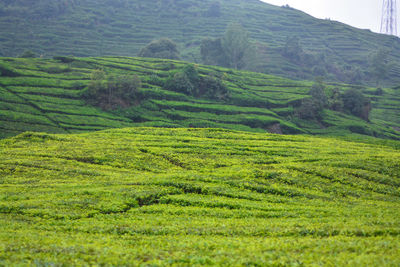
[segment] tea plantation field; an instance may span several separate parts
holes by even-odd
[[[325,137],[287,136],[216,129],[190,129],[142,128],[138,127],[77,134],[49,134],[29,132],[0,141],[0,266],[69,266],[73,265],[168,266],[210,265],[247,266],[400,266],[400,142],[371,139],[371,141],[351,141]]]
[[[194,65],[201,76],[221,77],[228,90],[229,97],[225,99],[212,99],[196,97],[165,89],[163,85],[166,79],[189,64],[184,62],[167,60],[123,57],[105,57],[101,58],[66,58],[62,60],[48,59],[34,59],[0,58],[0,138],[9,137],[25,131],[56,133],[75,133],[135,126],[182,127],[200,127],[221,128],[259,132],[271,132],[275,128],[285,134],[310,134],[343,135],[360,134],[393,139],[400,139],[400,89],[391,88],[383,89],[382,95],[375,95],[375,88],[355,87],[372,100],[372,109],[369,122],[348,114],[327,110],[323,111],[321,122],[317,123],[298,119],[294,114],[302,99],[309,97],[308,93],[314,82],[304,81],[295,81],[270,75],[201,65]],[[90,82],[92,72],[99,69],[104,70],[107,75],[117,77],[124,75],[138,75],[142,84],[140,91],[141,99],[129,108],[105,111],[87,104],[81,96]],[[328,96],[335,87],[343,92],[355,86],[341,84],[327,84],[326,91]]]
[[[60,55],[71,55],[83,57],[92,56],[136,56],[141,48],[153,40],[164,37],[170,38],[177,43],[183,60],[201,63],[200,44],[205,37],[217,38],[223,35],[228,25],[232,23],[240,23],[249,33],[250,38],[257,48],[257,60],[253,64],[258,71],[298,79],[312,79],[316,76],[314,67],[325,68],[331,80],[353,82],[353,75],[362,76],[361,82],[376,85],[375,80],[370,70],[371,55],[381,48],[390,52],[388,59],[391,63],[390,75],[382,82],[391,86],[400,84],[400,43],[397,37],[374,33],[368,30],[359,29],[328,19],[316,19],[298,10],[288,7],[277,7],[258,0],[146,0],[42,0],[38,1],[26,0],[2,0],[0,4],[0,56],[17,57],[27,50],[31,50],[39,56],[49,57]],[[299,37],[300,45],[306,52],[316,56],[316,62],[311,65],[295,62],[282,55],[287,40],[292,37]]]

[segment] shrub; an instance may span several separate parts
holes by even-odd
[[[369,120],[369,113],[371,109],[371,103],[370,99],[366,98],[359,90],[353,89],[348,89],[342,96],[345,111],[346,111],[365,120]]]
[[[301,101],[301,103],[300,107],[296,110],[296,114],[299,118],[308,120],[315,119],[320,119],[322,109],[320,108],[320,104],[315,101],[315,99],[311,98],[306,98]]]
[[[341,112],[342,111],[344,106],[342,97],[338,88],[334,88],[328,102],[329,102],[329,108],[332,110]]]
[[[328,100],[324,90],[325,90],[325,86],[321,80],[317,80],[317,81],[312,87],[309,92],[310,98],[303,99],[300,106],[297,110],[297,116],[303,119],[321,119],[321,113],[328,103]]]
[[[183,72],[177,72],[166,81],[164,88],[168,90],[179,92],[190,95],[193,94],[194,87],[187,75]]]
[[[189,95],[208,98],[215,99],[225,99],[228,95],[228,89],[223,83],[221,79],[216,77],[210,76],[200,76],[196,68],[192,65],[187,65],[180,71],[176,72],[168,78],[164,85],[164,89],[179,92]]]
[[[159,58],[166,59],[178,59],[180,58],[176,43],[175,43],[171,40],[167,38],[163,38],[158,40],[153,41],[140,50],[138,56],[141,57]]]
[[[75,59],[73,57],[61,56],[54,56],[53,58],[54,60],[58,60],[62,62],[63,63],[72,63]]]
[[[210,76],[205,76],[201,78],[197,93],[199,96],[203,96],[207,98],[216,99],[224,99],[228,97],[228,90],[226,86],[222,81],[222,80],[216,77]]]
[[[163,86],[164,86],[165,81],[162,77],[161,79],[157,74],[153,74],[149,76],[147,76],[147,83],[158,86],[162,87]]]
[[[126,107],[130,106],[133,102],[138,100],[140,96],[138,92],[141,86],[141,82],[139,77],[135,75],[129,75],[113,77],[108,77],[107,79],[105,72],[101,70],[95,70],[91,76],[91,81],[86,91],[84,91],[83,96],[87,102],[93,105],[98,106],[104,109],[113,109],[121,107]]]
[[[325,91],[325,86],[322,80],[318,79],[317,81],[312,87],[309,92],[309,95],[311,95],[314,101],[318,106],[321,110],[327,106],[327,104],[328,100]]]
[[[36,56],[36,54],[30,50],[27,50],[23,52],[20,56],[20,58],[35,58]]]

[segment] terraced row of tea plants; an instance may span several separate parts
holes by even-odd
[[[376,83],[370,72],[370,56],[379,49],[386,49],[390,51],[389,60],[393,63],[393,67],[384,84],[395,85],[399,83],[400,65],[400,44],[397,37],[373,33],[368,30],[357,29],[335,21],[317,19],[295,9],[274,6],[258,0],[187,0],[183,1],[177,0],[117,0],[42,0],[38,1],[19,0],[0,2],[0,56],[19,56],[26,50],[32,50],[38,55],[49,57],[58,55],[91,56],[136,56],[140,49],[152,40],[164,37],[172,38],[178,45],[184,60],[201,63],[200,50],[200,43],[206,37],[216,38],[222,36],[227,26],[233,22],[242,24],[258,48],[258,71],[302,79],[311,79],[315,76],[312,67],[290,61],[281,54],[288,38],[299,36],[301,46],[313,55],[322,56],[317,67],[326,66],[333,68],[326,74],[336,81],[352,81],[345,75],[347,71],[363,75],[362,82]]]
[[[53,135],[28,132],[0,142],[0,265],[9,266],[34,265],[40,266],[99,265],[112,266],[137,265],[178,266],[199,265],[256,266],[399,266],[400,259],[400,143],[396,141],[352,142],[326,137],[286,136],[215,129],[139,128],[114,129],[90,133]]]
[[[300,120],[293,116],[295,108],[303,98],[309,97],[308,93],[313,82],[300,82],[263,74],[237,71],[216,67],[197,65],[195,67],[201,76],[219,76],[228,89],[229,98],[218,100],[192,96],[164,89],[163,84],[168,77],[190,63],[153,59],[114,57],[106,58],[69,58],[67,63],[52,59],[30,59],[0,58],[0,137],[12,136],[25,131],[33,131],[55,133],[73,133],[112,128],[121,128],[131,126],[193,127],[213,127],[260,132],[271,131],[277,132],[345,135],[353,132],[363,134],[382,137],[399,138],[400,117],[399,117],[400,89],[384,89],[383,95],[373,95],[375,89],[364,89],[363,93],[373,99],[373,107],[370,122],[342,113],[326,110],[322,115],[322,123]],[[106,74],[118,77],[122,75],[138,75],[142,84],[140,91],[142,96],[133,106],[119,110],[105,111],[87,104],[82,98],[82,94],[86,89],[93,71],[101,68]],[[338,86],[343,92],[351,87],[345,85],[328,85],[327,91]]]

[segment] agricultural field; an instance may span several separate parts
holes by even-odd
[[[114,266],[189,266],[198,265],[254,266],[400,266],[400,142],[375,139],[346,141],[338,138],[265,134],[218,129],[177,129],[136,127],[77,134],[51,134],[27,132],[11,138],[0,140],[0,266],[81,266],[85,265]]]
[[[389,87],[400,84],[400,43],[396,37],[377,34],[368,30],[358,29],[335,21],[316,19],[294,8],[273,6],[258,0],[184,0],[80,0],[0,1],[0,57],[13,57],[21,55],[24,51],[31,50],[39,56],[49,57],[61,55],[71,55],[80,57],[95,56],[136,56],[142,47],[155,39],[167,37],[177,43],[183,60],[201,63],[200,46],[202,40],[207,37],[215,38],[222,36],[228,25],[234,22],[239,23],[247,30],[252,41],[257,48],[257,69],[262,72],[298,79],[312,79],[316,76],[312,66],[305,66],[289,60],[281,54],[289,37],[299,37],[301,46],[306,52],[316,56],[320,64],[325,60],[326,66],[330,68],[327,72],[331,80],[351,83],[352,77],[349,73],[363,76],[362,81],[375,85],[375,81],[370,72],[370,58],[379,48],[390,51],[389,59],[393,67],[385,82]]]
[[[382,94],[376,96],[374,88],[352,86],[343,84],[326,84],[327,96],[336,88],[343,92],[351,88],[356,88],[372,100],[372,109],[369,122],[348,114],[325,109],[319,123],[298,119],[294,114],[302,99],[309,97],[308,92],[315,82],[303,81],[295,81],[271,75],[240,71],[211,66],[193,65],[202,77],[220,77],[228,92],[226,99],[214,99],[193,96],[165,89],[163,85],[171,75],[190,65],[182,61],[121,57],[83,58],[64,58],[58,59],[32,59],[0,58],[0,138],[14,136],[25,131],[56,133],[77,133],[115,128],[138,126],[222,128],[255,132],[269,132],[289,134],[313,134],[343,136],[356,135],[366,135],[384,138],[400,139],[400,119],[398,115],[400,111],[400,90],[395,88],[384,89]],[[91,73],[100,69],[110,76],[137,75],[141,81],[140,98],[132,106],[111,110],[104,110],[86,103],[82,96],[91,80]]]

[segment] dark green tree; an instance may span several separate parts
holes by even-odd
[[[203,64],[210,65],[214,65],[227,67],[229,65],[226,61],[223,49],[222,50],[221,38],[214,39],[210,38],[206,38],[202,40],[200,48],[200,52],[202,59]]]
[[[200,49],[203,64],[214,65],[237,69],[249,69],[253,67],[255,60],[255,49],[249,40],[248,33],[240,24],[232,24],[227,27],[226,33],[221,38],[213,39],[207,38],[202,41]]]
[[[376,85],[379,86],[382,81],[386,78],[387,78],[391,65],[389,61],[389,51],[384,49],[380,49],[374,54],[373,54],[371,59],[370,66],[371,73],[376,82]]]
[[[300,106],[297,110],[297,114],[299,118],[306,119],[317,119],[317,120],[321,119],[321,114],[324,108],[326,108],[328,103],[328,99],[325,92],[325,85],[323,82],[322,78],[317,78],[316,81],[311,88],[309,92],[310,98],[303,99]]]
[[[107,86],[106,75],[104,71],[102,70],[94,70],[91,74],[91,80],[86,91],[85,91],[84,95],[87,100],[92,103],[96,103],[98,99],[99,100],[100,96],[102,96],[107,93]]]
[[[166,59],[180,59],[180,57],[179,52],[177,48],[177,44],[175,43],[171,40],[167,38],[161,38],[163,39],[155,40],[153,41],[140,50],[138,56],[141,57],[159,58]]]
[[[224,35],[221,40],[221,46],[225,56],[227,64],[232,68],[237,69],[242,69],[250,63],[247,60],[247,58],[251,52],[252,46],[249,40],[248,32],[239,24],[232,24],[228,26],[228,27]]]
[[[302,58],[302,55],[304,52],[300,44],[300,41],[298,37],[296,36],[291,37],[287,38],[285,46],[283,50],[283,55],[292,61],[296,62],[300,62]]]
[[[326,87],[324,83],[323,82],[322,78],[317,78],[316,81],[311,88],[309,92],[309,95],[311,95],[314,101],[317,105],[318,110],[320,110],[324,109],[327,105],[328,99],[326,95],[325,90]]]
[[[367,121],[369,120],[369,114],[372,108],[370,99],[364,96],[359,90],[355,89],[348,89],[342,96],[344,108],[344,110],[348,112],[353,115],[357,116]]]
[[[328,101],[329,108],[332,110],[340,112],[343,111],[344,105],[343,101],[339,88],[334,88],[331,92],[331,94]]]
[[[320,119],[320,115],[321,111],[319,107],[319,104],[311,97],[303,99],[302,98],[301,105],[296,109],[296,114],[299,118],[307,120]]]

